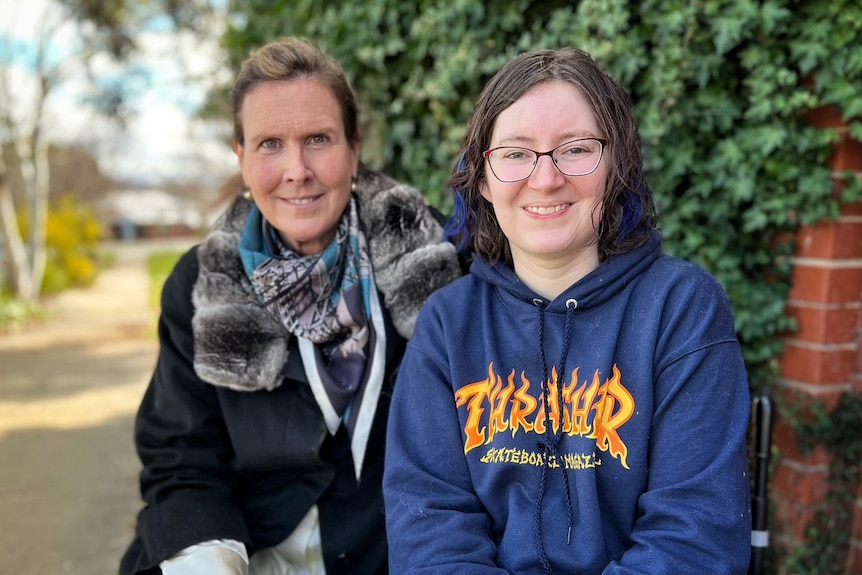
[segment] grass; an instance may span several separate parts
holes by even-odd
[[[31,322],[45,317],[45,310],[37,303],[14,298],[8,295],[0,294],[0,333],[5,333],[15,331],[22,328]]]
[[[147,261],[147,269],[150,280],[150,296],[149,300],[151,305],[154,309],[159,309],[161,291],[166,280],[178,260],[185,251],[159,251],[149,255]]]

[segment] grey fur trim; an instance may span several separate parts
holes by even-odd
[[[239,258],[238,245],[242,230],[251,208],[251,202],[241,198],[213,225],[213,230],[200,247],[198,253],[200,271],[191,297],[195,310],[192,324],[195,346],[194,369],[200,378],[214,384],[237,390],[273,389],[281,384],[281,368],[287,360],[287,339],[289,335],[282,324],[260,305]]]
[[[193,322],[195,349],[194,368],[200,378],[212,384],[242,391],[271,390],[281,385],[283,367],[287,360],[290,334],[278,320],[261,305],[244,271],[238,252],[238,243],[251,207],[251,201],[239,198],[217,221],[198,251],[200,270],[192,295],[195,311]],[[357,177],[357,195],[360,206],[360,217],[365,227],[377,286],[399,334],[407,338],[411,337],[419,310],[432,292],[458,277],[461,273],[454,246],[442,240],[442,228],[432,215],[419,192],[380,173],[362,169]]]

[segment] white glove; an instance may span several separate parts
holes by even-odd
[[[248,556],[244,544],[234,540],[211,540],[188,547],[169,559],[163,561],[160,565],[163,575],[248,575]]]

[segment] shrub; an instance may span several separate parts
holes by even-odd
[[[49,206],[46,229],[46,242],[47,258],[45,271],[42,283],[42,293],[47,294],[56,293],[71,287],[91,286],[98,273],[98,243],[102,235],[102,225],[90,207],[67,195],[55,204]],[[29,220],[24,212],[19,217],[19,225],[24,236],[29,235]]]
[[[21,328],[29,322],[44,317],[45,312],[37,303],[13,298],[0,292],[0,333],[10,332]]]

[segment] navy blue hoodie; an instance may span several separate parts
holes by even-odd
[[[745,574],[750,556],[750,496],[745,437],[749,416],[749,389],[729,303],[721,285],[701,268],[661,253],[661,235],[655,231],[646,245],[625,255],[612,256],[550,303],[525,286],[508,266],[475,260],[468,275],[433,294],[422,311],[399,372],[390,415],[384,481],[391,572],[401,574],[675,574]]]

